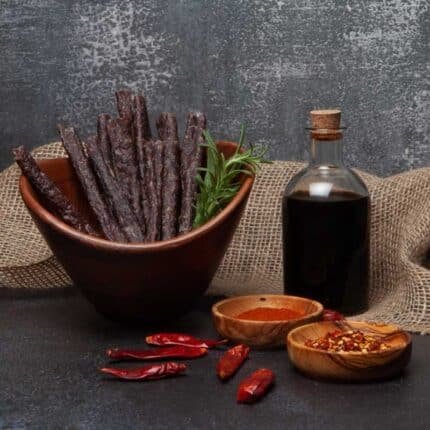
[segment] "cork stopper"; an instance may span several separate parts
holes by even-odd
[[[337,109],[325,109],[321,110],[313,110],[310,112],[311,122],[311,134],[313,138],[323,140],[334,140],[338,139],[342,137],[342,132],[340,128],[341,111]]]
[[[337,109],[326,109],[324,110],[313,110],[310,112],[311,120],[311,127],[314,129],[327,129],[336,130],[340,128],[341,111]]]

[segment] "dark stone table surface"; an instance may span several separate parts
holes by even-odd
[[[72,288],[65,291],[32,295],[0,290],[0,429],[7,429],[120,429],[367,429],[430,429],[430,337],[415,336],[411,363],[406,373],[399,378],[381,383],[352,385],[319,382],[305,378],[294,370],[288,360],[286,351],[254,352],[235,378],[224,385],[216,379],[214,371],[220,351],[213,351],[205,358],[190,362],[188,374],[180,378],[140,383],[111,380],[97,372],[97,368],[108,362],[103,353],[109,346],[142,346],[145,334],[158,330],[187,332],[199,336],[216,336],[210,317],[210,308],[213,298],[204,298],[194,312],[176,321],[157,327],[131,328],[115,324],[97,315],[93,308]],[[276,373],[277,382],[274,388],[260,403],[251,406],[235,404],[235,393],[239,379],[261,366],[269,367]]]

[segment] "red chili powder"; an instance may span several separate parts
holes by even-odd
[[[295,319],[303,316],[304,313],[294,310],[287,308],[258,307],[241,313],[235,316],[236,318],[248,320],[263,321],[267,321],[288,320]]]

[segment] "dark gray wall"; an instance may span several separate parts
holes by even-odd
[[[342,108],[347,131],[347,162],[381,175],[430,164],[429,0],[360,1],[286,0],[188,0],[176,1],[156,0],[102,1],[28,0],[22,1],[0,0],[0,168],[10,163],[9,148],[21,143],[33,147],[56,139],[55,124],[60,121],[79,126],[83,134],[93,131],[96,113],[113,110],[113,91],[122,86],[146,90],[153,117],[162,110],[174,110],[182,121],[187,110],[197,108],[208,113],[211,131],[219,137],[235,138],[241,122],[247,123],[249,140],[269,144],[272,157],[287,159],[306,158],[307,136],[304,130],[308,111],[314,107],[338,106]]]

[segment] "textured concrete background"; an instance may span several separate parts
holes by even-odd
[[[197,108],[208,113],[211,131],[218,137],[235,138],[241,122],[247,123],[249,140],[269,144],[272,158],[301,159],[306,157],[307,137],[304,128],[309,110],[314,107],[338,106],[342,108],[347,131],[347,160],[349,164],[380,174],[388,174],[415,167],[428,165],[430,160],[430,110],[429,67],[430,20],[428,0],[359,1],[309,0],[186,0],[178,1],[156,0],[75,1],[67,0],[0,0],[0,168],[10,163],[9,148],[18,144],[37,146],[56,138],[55,124],[59,121],[78,125],[83,135],[93,131],[96,113],[113,110],[113,90],[124,86],[145,90],[153,117],[163,110],[174,110],[182,121],[188,109]]]

